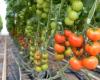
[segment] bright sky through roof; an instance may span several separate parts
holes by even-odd
[[[3,35],[7,35],[8,33],[8,32],[6,28],[6,19],[5,21],[6,13],[6,8],[7,6],[5,1],[4,0],[0,0],[0,14],[2,18],[3,22],[3,29],[1,31],[2,36]]]
[[[0,16],[1,14],[3,21],[5,19],[6,13],[6,2],[5,4],[4,0],[0,0]]]

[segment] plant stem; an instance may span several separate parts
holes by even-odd
[[[49,26],[51,15],[52,9],[53,1],[51,0],[50,5],[50,10],[48,16],[47,26],[45,27],[47,27],[46,30],[47,30],[45,36],[45,48],[47,48],[48,40],[48,34]],[[47,40],[47,41],[46,42],[46,40]]]
[[[65,0],[61,0],[61,3],[59,9],[58,14],[54,14],[58,16],[55,17],[55,21],[57,24],[58,19],[60,18],[60,14],[62,9],[63,3],[64,5]],[[50,35],[51,38],[47,40],[46,49],[47,47],[48,46],[50,41],[52,37],[55,32],[56,32],[56,28],[54,32],[54,33],[51,34]],[[61,27],[63,31],[63,26],[61,26]],[[52,8],[51,9],[52,11]]]

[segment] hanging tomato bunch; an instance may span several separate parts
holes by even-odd
[[[76,20],[78,19],[82,9],[83,9],[83,4],[81,0],[77,0],[73,1],[75,0],[70,0],[70,4],[67,8],[65,20],[64,21],[66,25],[73,25]]]
[[[55,54],[55,59],[61,61],[64,59],[67,59],[68,60],[70,65],[73,70],[79,70],[83,68],[86,68],[92,70],[90,69],[95,69],[99,63],[99,62],[96,56],[100,54],[100,37],[99,39],[100,35],[99,36],[100,32],[100,28],[89,28],[88,30],[87,28],[85,35],[86,33],[86,37],[84,38],[82,34],[80,34],[74,33],[69,30],[64,30],[64,34],[58,33],[55,34],[54,38],[55,42],[54,46]]]
[[[44,19],[46,19],[48,16],[49,11],[50,7],[49,9],[50,1],[48,0],[36,0],[37,3],[36,8],[37,6],[36,14],[40,17]]]
[[[34,60],[33,61],[35,66],[35,70],[38,72],[40,72],[44,71],[48,69],[48,53],[41,54],[40,51],[36,51],[34,55]]]

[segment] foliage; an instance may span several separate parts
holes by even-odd
[[[0,15],[0,32],[3,26],[2,19]]]

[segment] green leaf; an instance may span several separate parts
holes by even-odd
[[[88,10],[86,11],[90,10],[95,0],[83,0],[84,7]]]
[[[89,12],[87,19],[87,24],[88,22],[88,20],[90,20],[89,23],[90,23],[93,17],[96,10],[97,4],[97,0],[95,0],[95,1],[92,7]]]

